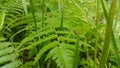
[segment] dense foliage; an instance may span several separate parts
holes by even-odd
[[[120,30],[119,32],[120,27],[119,22],[120,8],[120,4],[119,0],[0,0],[0,67],[3,68],[119,68],[120,66],[119,62],[120,62],[119,52],[120,48]]]

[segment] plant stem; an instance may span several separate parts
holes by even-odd
[[[35,14],[34,4],[32,0],[30,0],[30,5],[31,3],[30,7],[31,5],[31,9],[33,17],[35,27],[36,35],[38,32],[37,31],[37,27]],[[39,62],[38,61],[37,66],[39,68],[40,68]],[[39,37],[36,39],[39,40]]]
[[[105,66],[105,64],[107,60],[109,52],[109,50],[110,44],[109,46],[111,39],[112,31],[112,27],[115,14],[116,2],[116,0],[112,0],[112,2],[109,12],[109,18],[108,15],[105,11],[105,10],[104,6],[103,8],[105,15],[107,23],[105,35],[105,39],[103,49],[102,55],[99,68],[104,68]],[[100,1],[103,2],[103,0]],[[103,4],[102,3],[102,5],[103,5]],[[107,17],[108,17],[108,18],[107,19]]]
[[[32,0],[30,0],[31,8],[32,13],[34,22],[36,33],[37,31],[37,26],[36,21],[35,12],[34,5]]]
[[[61,12],[61,23],[60,27],[63,28],[63,23],[64,13],[64,9],[62,5]]]
[[[45,0],[42,0],[42,26],[44,26],[44,21],[45,9]]]
[[[76,46],[75,53],[73,61],[73,68],[78,68],[79,55],[79,35],[77,31],[75,29],[74,31],[77,39],[76,40]]]
[[[120,63],[119,65],[120,61],[119,51],[119,47],[118,49],[117,45],[114,35],[113,30],[112,32],[112,36],[111,34],[112,38],[112,43],[114,48],[113,48],[116,56],[117,58],[118,68],[120,68]]]
[[[96,68],[96,63],[97,59],[96,61],[97,57],[97,53],[98,49],[97,50],[97,45],[98,41],[97,43],[98,39],[98,29],[99,17],[99,4],[100,0],[97,0],[97,13],[95,14],[97,14],[96,27],[96,37],[95,41],[96,43],[95,48],[94,61],[94,68]]]

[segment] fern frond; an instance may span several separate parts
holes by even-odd
[[[18,53],[15,53],[15,48],[11,46],[10,47],[11,43],[9,42],[0,42],[0,68],[9,68],[9,67],[11,68],[15,68],[21,64],[22,62],[15,59],[19,56]]]
[[[52,57],[52,59],[56,61],[58,67],[63,68],[72,68],[73,61],[72,63],[74,55],[74,48],[73,50],[66,48],[64,48],[64,46],[67,46],[65,45],[64,44],[62,48],[58,47],[53,48],[48,54],[46,58],[47,61],[47,59]],[[70,45],[69,46],[70,48]]]
[[[73,63],[74,52],[75,50],[75,46],[74,46],[76,42],[76,38],[73,32],[73,29],[70,27],[63,27],[62,29],[58,26],[54,26],[49,24],[48,22],[46,26],[47,27],[43,27],[40,25],[38,26],[41,26],[41,29],[38,30],[39,33],[36,34],[35,32],[32,33],[27,37],[22,40],[18,48],[18,52],[20,51],[32,49],[32,48],[37,46],[40,45],[38,46],[42,48],[40,49],[38,54],[36,56],[34,60],[34,64],[35,62],[36,64],[47,51],[48,57],[47,55],[46,60],[52,58],[53,58],[53,59],[56,63],[58,67],[63,68],[71,68]],[[41,38],[40,39],[39,41],[32,41],[35,40],[37,37]],[[27,47],[22,47],[22,45],[27,45]]]
[[[21,61],[17,60],[15,60],[15,61],[5,65],[0,68],[17,68],[21,63]]]
[[[50,49],[56,46],[57,46],[57,41],[55,42],[53,42],[43,47],[39,52],[35,58],[34,64],[35,63],[39,60],[37,59],[40,59],[43,54]]]

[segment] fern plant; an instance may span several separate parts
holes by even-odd
[[[19,46],[20,46],[18,49],[18,51],[21,51],[26,49],[30,49],[36,46],[39,46],[40,48],[39,52],[38,53],[35,58],[34,63],[38,62],[39,60],[40,58],[41,60],[42,55],[44,55],[47,51],[48,55],[46,56],[46,60],[52,58],[54,59],[52,60],[55,60],[58,66],[58,67],[62,67],[66,68],[73,67],[71,66],[72,64],[73,57],[74,55],[75,45],[74,45],[76,41],[74,33],[72,32],[73,30],[69,28],[71,27],[67,27],[63,29],[62,29],[58,26],[50,26],[52,25],[48,23],[45,27],[42,27],[42,25],[38,25],[41,26],[41,29],[39,29],[39,33],[38,34],[34,33],[30,34],[29,36],[22,40]],[[41,38],[40,39],[40,41],[32,41],[37,37]],[[27,42],[28,46],[23,48],[20,48],[22,46],[26,44]]]
[[[7,39],[5,40],[0,42],[2,47],[0,49],[0,57],[9,56],[9,55],[13,58],[9,59],[7,58],[2,62],[0,62],[0,65],[4,67],[5,66],[9,64],[12,66],[14,64],[13,68],[64,68],[71,68],[76,67],[82,68],[80,67],[87,68],[93,68],[93,66],[97,67],[98,66],[101,53],[101,46],[103,42],[103,38],[102,33],[103,35],[104,31],[101,26],[105,24],[98,23],[98,27],[96,29],[96,25],[94,20],[93,22],[92,16],[95,15],[95,8],[94,10],[95,4],[95,0],[87,1],[89,0],[84,0],[84,2],[79,0],[69,0],[71,1],[65,0],[54,0],[56,1],[50,0],[43,0],[41,1],[37,0],[31,1],[33,0],[11,0],[7,1],[1,0],[0,2],[3,2],[0,8],[0,13],[1,17],[0,18],[0,25],[1,37],[5,37]],[[3,9],[6,11],[2,11],[1,9]],[[19,55],[15,56],[13,56],[17,54]],[[0,40],[3,39],[5,38],[1,38]],[[91,9],[88,8],[90,7]],[[93,60],[96,59],[95,61]],[[18,66],[15,65],[17,64]]]

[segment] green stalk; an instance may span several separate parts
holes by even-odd
[[[30,0],[30,5],[31,3],[30,7],[31,5],[31,9],[34,21],[35,29],[37,32],[37,27],[35,14],[35,10],[34,7],[35,9],[33,2],[33,0]]]
[[[104,0],[101,0],[102,6],[104,13],[105,18],[107,23],[108,23],[108,14],[106,6],[105,8],[105,4],[106,4]]]
[[[77,39],[76,40],[76,47],[74,56],[73,63],[73,67],[71,68],[78,68],[78,64],[79,56],[79,35],[77,31],[75,29],[74,31]]]
[[[63,20],[64,16],[64,8],[62,6],[61,11],[61,23],[60,27],[63,28],[63,24],[64,18]]]
[[[112,42],[114,51],[117,58],[117,63],[119,68],[120,68],[120,63],[119,65],[120,62],[119,49],[117,46],[117,44],[114,34],[117,24],[120,13],[120,0],[119,1],[119,6],[115,20],[114,28],[113,26],[114,31],[112,31]],[[117,37],[117,34],[116,35]]]
[[[35,28],[37,34],[38,32],[37,31],[37,27],[35,14],[35,10],[34,7],[35,9],[34,5],[33,0],[29,0],[30,2],[31,9],[33,17]],[[37,68],[40,68],[39,61],[37,64]],[[36,40],[39,40],[39,36],[38,39]]]
[[[86,49],[88,50],[86,50],[87,52],[87,68],[89,68],[89,47],[88,45]],[[86,41],[86,43],[87,43],[87,42]]]
[[[96,68],[96,63],[97,59],[96,61],[97,57],[97,51],[98,51],[97,47],[98,35],[98,29],[99,17],[99,4],[100,0],[97,0],[97,13],[95,14],[97,14],[96,27],[96,38],[95,42],[96,42],[95,48],[94,61],[94,68]]]
[[[5,15],[5,10],[3,10],[0,14],[0,31],[1,31],[4,23]]]
[[[115,23],[113,28],[116,29],[117,23],[119,21],[120,11],[120,0],[119,1],[119,7],[117,13],[116,20],[115,18]]]
[[[108,15],[105,10],[103,2],[103,0],[101,0],[103,8],[105,15],[107,23],[106,28],[105,35],[105,39],[103,49],[102,55],[99,68],[105,68],[105,64],[107,60],[109,52],[109,49],[110,45],[109,45],[112,38],[111,39],[112,31],[112,27],[115,14],[116,2],[116,0],[112,0],[112,2],[109,12],[109,18]]]
[[[51,59],[49,59],[47,64],[47,68],[50,68],[51,63]]]
[[[117,45],[114,35],[113,30],[112,32],[112,36],[111,34],[112,38],[112,43],[114,48],[113,48],[116,56],[117,58],[118,68],[120,68],[120,60],[119,51],[119,47],[118,49]]]
[[[44,25],[44,21],[45,13],[45,0],[42,0],[42,27]]]

